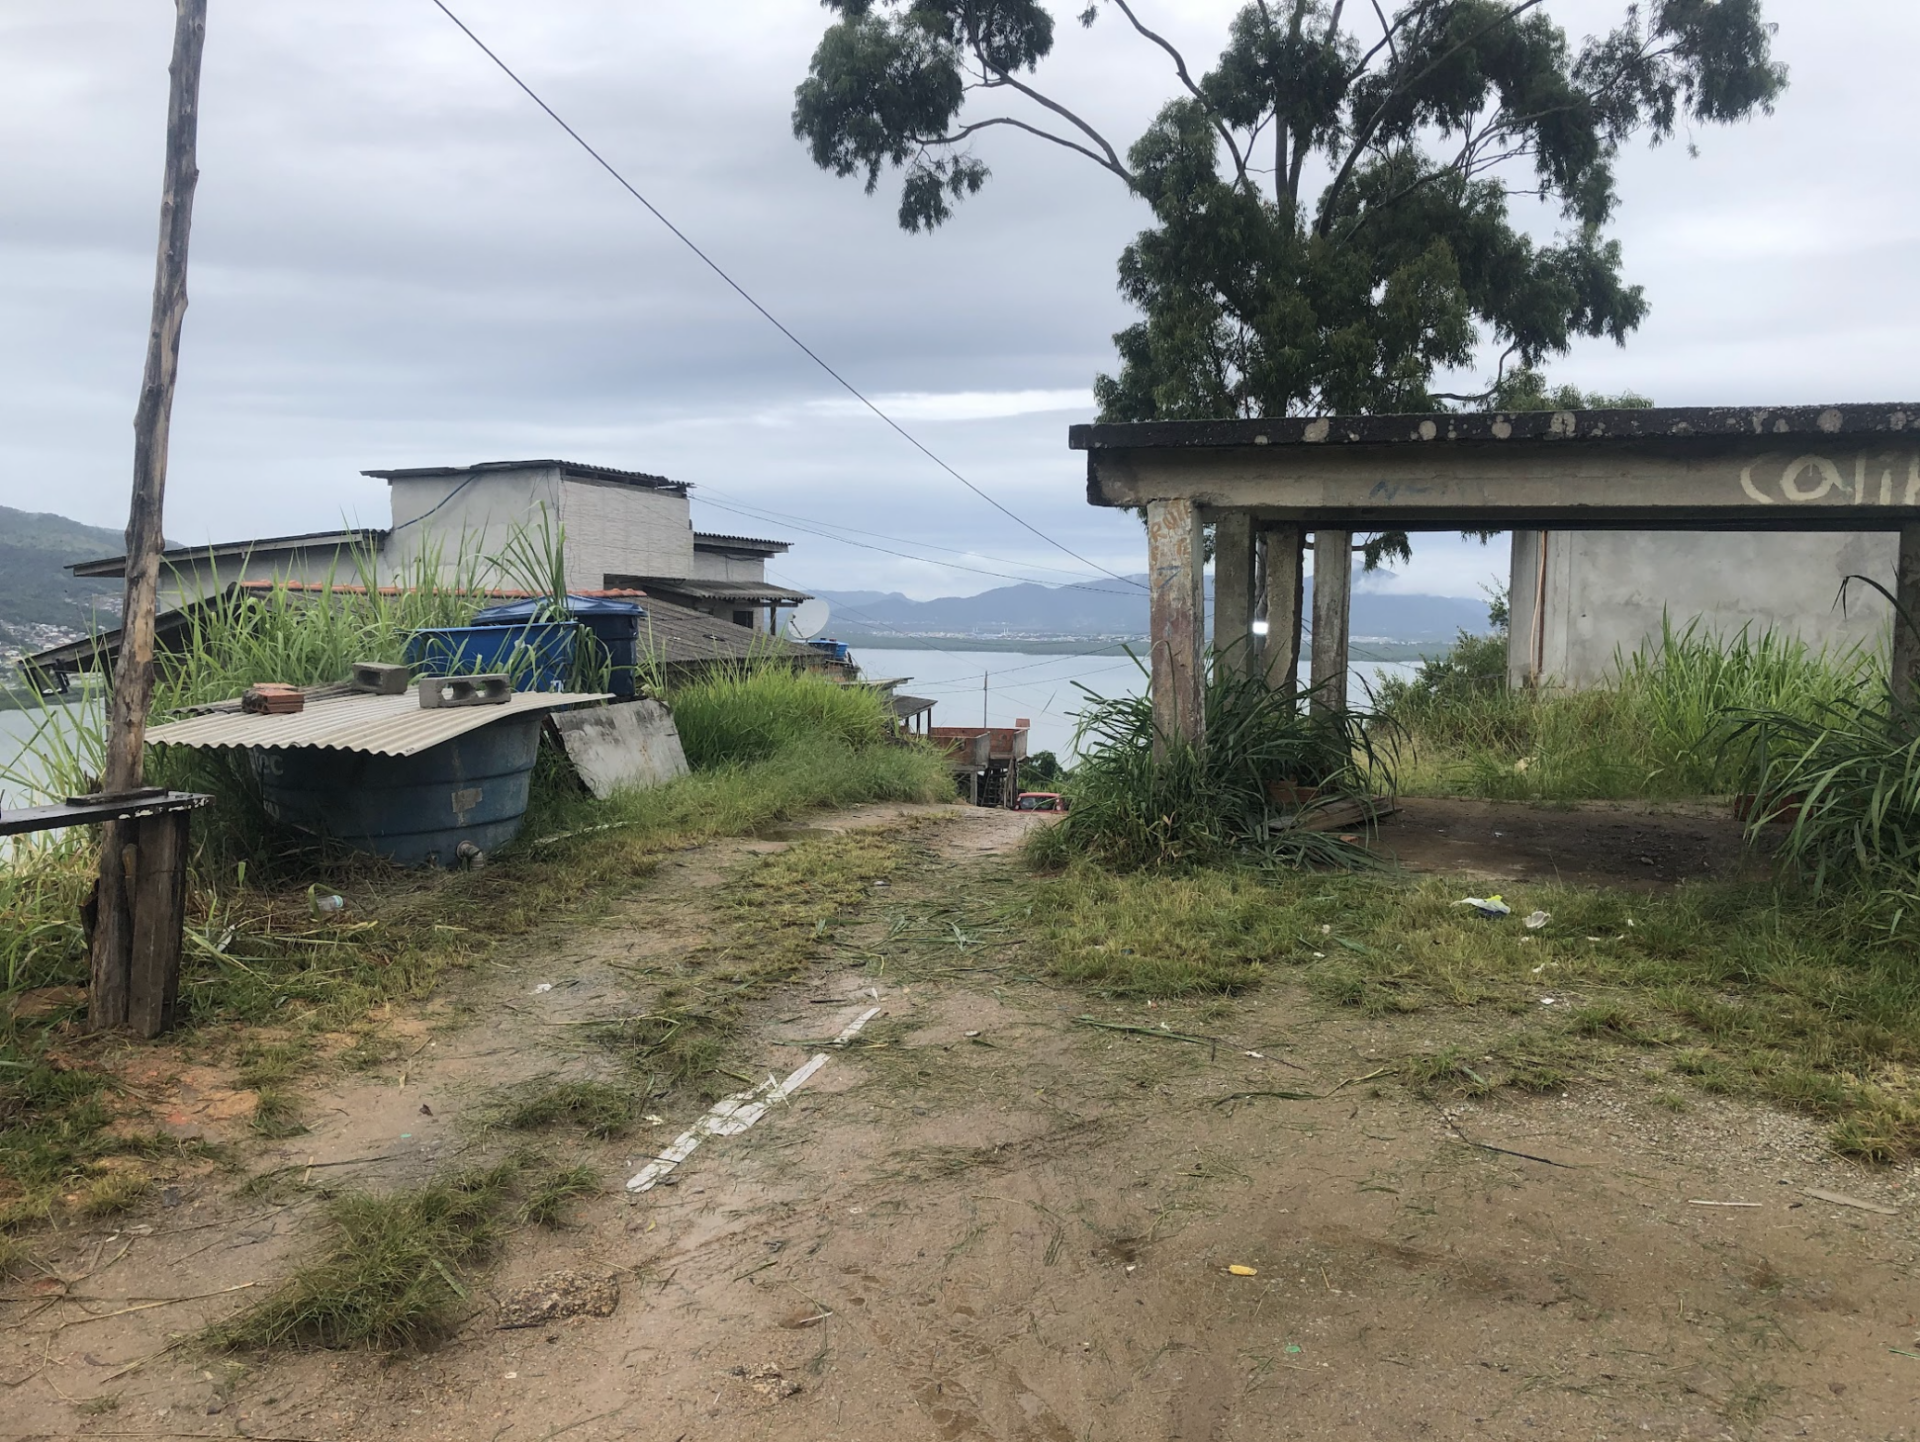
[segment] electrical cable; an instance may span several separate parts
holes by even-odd
[[[1146,587],[1095,563],[1039,529],[987,493],[926,446],[878,406],[784,324],[670,220],[550,106],[441,0],[431,0],[480,50],[602,168],[749,305],[839,385],[903,439],[974,494],[1043,541],[1091,569],[1145,591]]]

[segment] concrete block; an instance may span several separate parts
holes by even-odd
[[[419,684],[419,703],[422,709],[430,709],[507,704],[513,693],[510,677],[502,672],[471,675],[422,678]]]
[[[565,752],[593,796],[603,800],[622,790],[651,788],[688,773],[689,768],[670,708],[656,699],[645,697],[634,702],[553,713],[551,719]]]
[[[410,669],[405,665],[386,663],[362,662],[352,666],[352,683],[357,690],[378,695],[402,695],[407,690],[411,680]]]

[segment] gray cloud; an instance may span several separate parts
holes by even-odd
[[[175,428],[168,532],[190,541],[384,519],[385,493],[363,467],[553,453],[673,474],[740,502],[1050,567],[1073,565],[965,492],[846,399],[589,162],[424,0],[215,2],[210,24],[193,272]],[[927,443],[1037,525],[1117,571],[1140,568],[1141,538],[1131,518],[1091,511],[1063,432],[1128,313],[1113,291],[1113,258],[1145,216],[1104,173],[1043,146],[990,146],[995,181],[933,238],[898,233],[890,200],[816,172],[788,131],[787,108],[826,13],[794,0],[539,5],[465,0],[460,13],[674,219],[858,385],[895,398]],[[1920,41],[1920,11],[1875,0],[1772,0],[1795,83],[1777,117],[1751,126],[1624,157],[1620,235],[1655,312],[1628,350],[1584,344],[1556,373],[1594,388],[1636,387],[1664,403],[1902,398],[1920,394],[1914,351],[1920,197],[1902,181],[1912,142],[1905,61]],[[13,0],[0,20],[0,334],[0,502],[121,524],[150,283],[171,6],[122,0]],[[1124,144],[1169,91],[1160,60],[1105,21],[1088,34],[1065,26],[1054,81]],[[803,582],[941,593],[976,589],[990,579],[800,537],[784,569]],[[1505,554],[1434,539],[1399,582],[1470,594]],[[1211,55],[1233,3],[1191,0],[1153,6],[1195,60]],[[1554,5],[1577,35],[1614,17],[1620,0]],[[716,512],[713,525],[771,531]]]

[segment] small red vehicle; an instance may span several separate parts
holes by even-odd
[[[1023,792],[1016,799],[1015,810],[1030,812],[1067,812],[1070,808],[1069,798],[1059,793],[1043,792]]]

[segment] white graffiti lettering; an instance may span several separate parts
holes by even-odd
[[[1806,503],[1821,500],[1835,488],[1843,484],[1838,467],[1831,461],[1819,456],[1807,455],[1790,462],[1782,476],[1781,487],[1783,495],[1788,501]],[[1822,480],[1817,489],[1804,489],[1797,483],[1808,471],[1816,472]]]
[[[1883,452],[1876,456],[1856,455],[1851,482],[1844,477],[1839,463],[1816,454],[1800,455],[1784,463],[1777,482],[1769,483],[1772,467],[1780,461],[1779,453],[1757,456],[1738,472],[1742,493],[1756,504],[1811,504],[1835,499],[1857,505],[1920,506],[1920,453],[1907,454],[1907,479],[1896,502],[1897,470],[1902,454]],[[1879,467],[1877,498],[1874,494],[1873,470]],[[1756,481],[1756,471],[1764,478]]]

